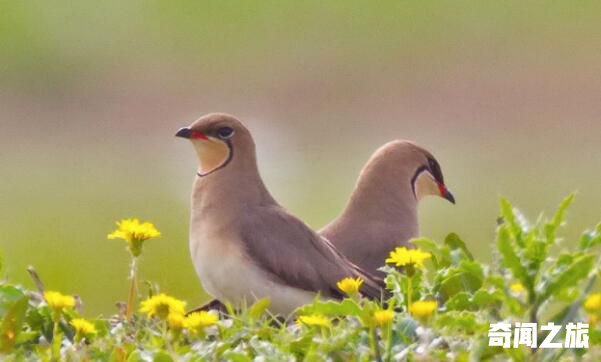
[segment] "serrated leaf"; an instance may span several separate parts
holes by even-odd
[[[594,230],[588,230],[583,233],[580,239],[579,245],[581,250],[585,251],[597,246],[601,244],[601,223],[598,223]]]
[[[484,277],[484,274],[482,266],[479,262],[475,261],[466,260],[462,260],[459,265],[459,268],[466,273],[470,274],[471,275],[480,281],[480,286],[482,283],[482,281]],[[479,289],[481,287],[479,287],[475,289]]]
[[[481,288],[483,282],[482,275],[477,272],[477,267],[472,270],[468,268],[462,268],[459,267],[455,268],[448,268],[440,278],[440,281],[435,289],[440,293],[442,298],[445,300],[461,292],[474,292]]]
[[[525,268],[522,264],[520,259],[515,251],[515,246],[511,243],[510,236],[506,226],[503,225],[498,228],[497,235],[497,248],[501,256],[502,264],[511,271],[513,276],[525,285],[532,285],[529,279]]]
[[[504,198],[500,198],[500,204],[501,216],[503,220],[503,224],[499,227],[505,227],[509,234],[515,239],[517,244],[522,247],[524,246],[522,239],[522,235],[526,227],[525,223],[525,219],[518,210],[514,208],[510,202]]]
[[[593,267],[597,256],[592,254],[584,254],[573,259],[572,263],[556,274],[549,277],[541,287],[542,290],[538,300],[539,304],[548,298],[560,294],[564,288],[574,288],[582,279],[587,278]]]
[[[545,260],[547,256],[548,244],[544,241],[535,238],[526,242],[526,246],[524,252],[524,256],[529,260],[537,265],[541,263]]]
[[[449,310],[469,310],[472,306],[471,300],[471,296],[466,292],[459,292],[452,297],[445,303],[445,307]]]
[[[449,233],[445,239],[444,244],[448,246],[450,249],[455,250],[461,250],[470,260],[474,259],[472,254],[468,249],[464,241],[455,233]]]
[[[563,223],[566,211],[573,201],[575,197],[575,194],[571,194],[563,200],[561,202],[555,214],[551,220],[544,225],[544,231],[547,243],[549,245],[554,243],[556,239],[556,235],[559,228]]]
[[[504,297],[500,290],[496,290],[492,292],[482,289],[473,294],[472,301],[477,307],[483,308],[501,300]]]
[[[442,330],[447,330],[451,332],[456,332],[468,334],[472,334],[488,330],[488,326],[483,324],[478,321],[474,312],[462,311],[450,311],[438,315],[434,322],[436,327]]]

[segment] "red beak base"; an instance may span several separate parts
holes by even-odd
[[[192,131],[190,139],[202,139],[206,140],[208,139],[207,135],[201,132],[196,131]]]
[[[454,196],[452,194],[443,183],[438,183],[438,187],[440,192],[440,196],[444,198],[453,204],[456,204]]]

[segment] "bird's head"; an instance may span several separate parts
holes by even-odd
[[[421,200],[424,196],[431,195],[439,196],[454,204],[455,198],[446,186],[441,168],[435,157],[429,152],[422,147],[410,141],[400,140],[396,140],[388,143],[381,147],[374,155],[368,164],[368,170],[371,163],[373,169],[378,169],[377,173],[387,174],[404,182],[409,182],[412,190],[417,200]]]
[[[243,125],[241,121],[230,115],[222,113],[211,113],[200,118],[187,127],[181,128],[174,136],[187,139],[191,141],[197,153],[199,161],[199,176],[206,176],[226,167],[231,163],[235,153],[243,152],[249,154],[254,151],[254,144],[247,128]]]

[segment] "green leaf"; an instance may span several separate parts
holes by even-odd
[[[477,289],[481,288],[480,287],[484,278],[484,274],[482,266],[479,262],[475,261],[466,260],[462,260],[459,265],[460,269],[466,273],[469,274],[479,281],[479,285],[480,285]]]
[[[475,292],[472,298],[472,302],[478,307],[483,308],[487,307],[492,304],[500,301],[504,296],[500,290],[496,290],[492,292],[482,289]]]
[[[562,201],[559,206],[555,214],[551,220],[544,225],[544,231],[546,238],[547,244],[549,245],[553,244],[556,240],[556,235],[559,228],[563,223],[566,211],[573,201],[575,197],[575,194],[571,194]]]
[[[127,362],[142,362],[146,361],[142,358],[140,351],[138,351],[136,350],[129,354],[128,359],[127,357]]]
[[[519,280],[525,285],[527,286],[532,284],[527,274],[526,269],[522,264],[520,259],[516,253],[515,248],[510,239],[510,235],[506,225],[502,225],[498,227],[497,236],[497,248],[501,256],[503,265],[510,270],[515,278]]]
[[[580,239],[579,245],[581,250],[586,251],[596,246],[601,245],[601,223],[598,223],[594,230],[588,230],[583,233]]]
[[[393,341],[395,341],[395,344],[399,344],[401,341],[406,343],[410,343],[417,335],[417,331],[418,325],[416,321],[412,318],[401,318],[396,324],[393,329]]]
[[[484,332],[488,330],[488,324],[478,320],[474,312],[462,311],[450,311],[438,315],[434,322],[435,327],[441,330],[445,330],[452,333],[475,334]]]
[[[265,312],[269,307],[271,304],[271,300],[268,298],[263,298],[258,300],[249,308],[248,313],[248,314],[252,319],[256,320],[260,318]]]
[[[568,265],[563,265],[557,266],[553,269],[560,271],[555,272],[539,286],[540,292],[538,303],[541,303],[551,296],[559,295],[563,289],[576,287],[581,280],[587,278],[592,269],[597,258],[597,256],[592,254],[584,254],[573,258],[572,262]]]
[[[474,259],[472,254],[468,249],[464,241],[455,233],[450,233],[445,239],[444,244],[448,246],[452,250],[461,250],[470,260]]]
[[[459,292],[452,297],[445,303],[445,307],[449,310],[466,310],[471,309],[472,305],[471,298],[470,294],[466,292]]]
[[[16,287],[9,285],[0,285],[0,316],[3,316],[6,312],[15,302],[19,300],[25,296],[24,292],[20,289]]]
[[[29,301],[29,296],[24,296],[15,302],[7,311],[2,321],[0,332],[0,352],[8,352],[14,345],[21,331],[25,318]]]
[[[517,244],[522,247],[524,246],[522,239],[522,234],[528,230],[527,223],[525,219],[518,210],[514,208],[508,200],[504,198],[500,198],[500,203],[501,215],[503,222],[501,226],[505,225],[509,234],[515,239]]]
[[[238,352],[229,351],[224,354],[224,356],[228,361],[237,362],[252,362],[252,359],[244,354],[239,352]]]
[[[472,293],[481,288],[483,283],[483,272],[479,263],[467,260],[463,260],[458,267],[454,267],[448,268],[438,275],[438,280],[434,290],[440,292],[441,296],[445,300],[461,292],[468,292]]]
[[[362,315],[362,308],[353,300],[349,299],[345,299],[339,302],[330,300],[326,301],[316,300],[312,303],[299,308],[298,312],[305,315],[314,314],[319,314],[329,316],[345,316],[347,315],[358,316]]]
[[[164,351],[159,351],[154,355],[153,362],[174,362],[173,358],[170,355],[170,354]]]

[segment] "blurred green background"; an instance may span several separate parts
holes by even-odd
[[[47,1],[0,1],[0,244],[5,260],[4,277],[33,287],[26,273],[26,265],[34,265],[49,288],[81,295],[88,313],[112,313],[114,302],[126,298],[128,258],[123,242],[105,240],[118,218],[135,216],[155,222],[164,235],[148,243],[141,264],[141,278],[158,282],[165,291],[196,304],[205,299],[192,268],[187,249],[188,197],[195,170],[195,157],[190,145],[173,137],[175,131],[206,112],[223,111],[237,115],[247,123],[257,139],[260,168],[269,188],[280,202],[316,229],[324,225],[341,210],[366,159],[382,143],[397,138],[413,139],[436,154],[459,204],[454,206],[434,197],[421,203],[422,234],[437,239],[456,230],[482,258],[490,258],[499,195],[506,195],[534,219],[540,210],[550,212],[567,192],[580,191],[565,233],[568,247],[582,229],[601,220],[601,41],[601,2],[595,1],[522,2],[411,1],[144,1],[87,2]]]

